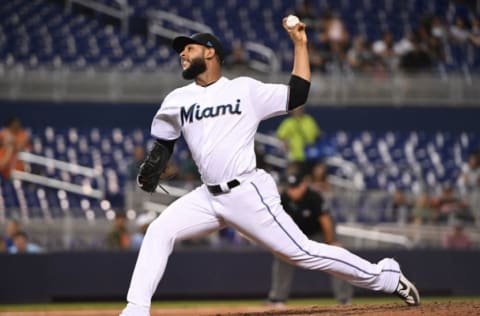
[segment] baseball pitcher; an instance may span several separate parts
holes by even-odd
[[[199,170],[203,184],[170,205],[149,227],[140,249],[127,296],[128,303],[121,316],[149,316],[151,299],[162,277],[170,254],[176,241],[206,235],[227,226],[231,226],[287,262],[306,269],[324,271],[343,279],[356,286],[389,293],[395,293],[402,297],[408,305],[418,305],[420,300],[418,292],[414,285],[404,277],[397,262],[389,257],[377,263],[371,263],[342,248],[312,241],[308,239],[282,207],[276,184],[271,176],[256,166],[254,151],[254,136],[260,121],[278,115],[282,115],[304,104],[307,99],[311,78],[305,24],[300,21],[291,27],[287,27],[287,18],[283,18],[283,27],[292,40],[294,47],[293,71],[288,84],[268,84],[246,77],[228,79],[222,76],[222,62],[225,56],[221,43],[215,36],[205,33],[176,37],[173,42],[173,49],[179,54],[184,78],[193,82],[168,94],[153,119],[150,134],[156,139],[153,147],[140,168],[137,181],[140,187],[147,192],[155,191],[162,173],[172,153],[175,141],[183,134]]]

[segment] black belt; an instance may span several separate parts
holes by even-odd
[[[223,191],[221,186],[219,185],[212,185],[208,186],[207,184],[207,187],[210,193],[212,194],[216,194],[225,193],[229,191]],[[231,189],[241,184],[240,183],[237,179],[235,179],[228,182],[227,181],[227,186],[230,190]]]

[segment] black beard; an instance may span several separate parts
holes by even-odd
[[[204,60],[200,58],[196,58],[191,61],[191,65],[187,68],[183,70],[182,75],[184,79],[188,80],[195,79],[197,76],[206,71],[206,65]]]

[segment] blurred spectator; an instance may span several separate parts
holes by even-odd
[[[480,18],[478,17],[474,17],[472,21],[472,27],[470,37],[471,42],[476,46],[480,46]]]
[[[319,37],[321,42],[326,44],[329,50],[332,55],[336,60],[340,61],[345,59],[345,51],[349,44],[349,35],[347,30],[343,22],[339,16],[331,12],[325,12],[320,21],[320,33]]]
[[[401,57],[414,50],[415,34],[411,31],[407,31],[404,35],[404,36],[401,40],[394,44],[394,51],[396,55]]]
[[[399,222],[404,224],[410,221],[412,208],[412,202],[408,199],[403,191],[397,188],[394,193],[390,204],[387,210],[387,218],[391,220]]]
[[[326,164],[322,162],[315,164],[313,168],[311,173],[311,177],[310,186],[312,190],[322,195],[324,199],[326,207],[330,208],[331,205],[334,198],[334,194],[333,189],[331,184],[328,180],[328,168]]]
[[[442,17],[438,16],[432,16],[424,19],[423,23],[421,23],[417,31],[419,35],[420,46],[426,48],[427,52],[430,56],[434,63],[442,63],[446,62],[445,46],[448,40],[448,31],[443,21]]]
[[[462,44],[467,42],[470,38],[470,33],[463,18],[459,16],[457,16],[454,23],[450,28],[450,38],[455,42],[459,44]]]
[[[433,221],[433,212],[431,204],[430,198],[427,192],[422,192],[417,196],[415,204],[413,210],[413,223],[418,225],[430,223]]]
[[[327,174],[328,169],[326,164],[322,162],[319,162],[313,167],[311,177],[311,184],[310,184],[312,188],[313,189],[320,194],[324,195],[327,194],[332,191],[332,187],[330,183],[328,181],[328,172]]]
[[[361,36],[356,36],[353,41],[352,47],[348,50],[347,55],[347,62],[351,69],[355,72],[361,72],[368,71],[372,67],[374,58],[372,52],[368,46],[365,39]]]
[[[412,47],[409,51],[404,54],[400,59],[400,63],[399,67],[406,73],[412,74],[420,72],[427,71],[432,69],[432,60],[428,52],[425,48],[421,46],[417,39],[413,39],[413,41],[411,41]]]
[[[431,20],[430,27],[430,34],[434,37],[438,39],[443,42],[447,40],[448,38],[448,31],[447,26],[446,26],[442,17],[438,16],[434,16]]]
[[[225,69],[236,72],[245,72],[245,70],[251,70],[249,66],[249,61],[247,53],[244,48],[240,41],[235,41],[232,46],[232,52],[226,57],[224,62],[225,66]]]
[[[311,189],[302,171],[297,173],[286,173],[286,188],[281,194],[281,200],[283,207],[306,236],[313,240],[321,241],[327,244],[336,245],[334,233],[334,224],[328,210],[325,206],[322,196]],[[272,266],[272,279],[267,304],[276,306],[284,304],[289,296],[294,274],[295,267],[275,257]],[[332,276],[332,287],[335,297],[341,305],[350,303],[353,293],[353,287],[346,282]]]
[[[7,224],[6,229],[6,234],[4,238],[6,245],[7,248],[9,248],[13,246],[13,236],[21,230],[19,221],[15,219],[11,219]]]
[[[23,128],[20,121],[16,116],[7,120],[5,124],[5,127],[0,130],[0,176],[6,179],[9,179],[13,169],[20,170],[24,170],[24,165],[22,161],[17,160],[17,154],[22,151],[30,150],[30,141],[28,133]]]
[[[436,211],[436,221],[440,223],[444,223],[453,222],[459,220],[466,222],[470,222],[474,220],[466,203],[456,195],[451,185],[447,184],[443,188],[441,193],[439,197],[434,200],[434,204]]]
[[[22,231],[17,231],[13,236],[13,246],[9,247],[8,249],[9,253],[13,254],[24,253],[39,253],[43,251],[43,249],[39,246],[33,243],[29,242],[28,237],[26,233]]]
[[[284,141],[288,153],[288,157],[291,162],[295,162],[306,163],[306,148],[311,145],[315,144],[318,138],[321,134],[321,131],[313,117],[305,113],[303,107],[301,107],[294,110],[291,116],[283,120],[277,130],[277,136]]]
[[[446,62],[446,57],[445,52],[444,45],[441,41],[441,40],[435,37],[430,37],[428,41],[428,47],[429,53],[432,58],[434,62]]]
[[[470,207],[472,212],[476,219],[478,224],[480,224],[480,151],[474,151],[469,154],[467,163],[462,166],[462,172],[458,180],[458,184],[461,192]]]
[[[112,249],[128,249],[130,246],[130,236],[127,229],[127,218],[125,212],[118,212],[115,217],[112,229],[109,232],[106,237],[106,244],[107,248]]]
[[[0,238],[0,253],[2,253],[7,252],[7,248],[5,240]]]
[[[462,166],[462,172],[459,179],[459,184],[463,190],[467,191],[471,190],[480,189],[480,151],[474,151],[469,154],[467,163]]]
[[[310,30],[315,31],[317,27],[317,16],[315,10],[315,9],[312,4],[312,1],[308,0],[304,0],[299,3],[294,13],[300,20],[301,21],[306,24],[308,32]]]
[[[143,239],[150,224],[156,217],[156,214],[152,212],[148,212],[142,214],[137,217],[136,222],[137,230],[131,237],[130,247],[133,249],[140,249]]]
[[[446,237],[443,242],[443,246],[446,248],[455,249],[468,249],[472,247],[472,242],[469,236],[465,233],[463,225],[459,223],[457,223],[453,228],[452,232],[446,236]]]
[[[329,61],[327,54],[326,54],[318,49],[313,43],[309,42],[308,44],[309,54],[309,58],[311,70],[313,72],[320,72],[325,73],[327,70],[327,65]]]
[[[131,160],[128,162],[127,173],[127,180],[134,182],[136,182],[136,178],[138,173],[138,170],[142,162],[144,161],[145,157],[145,151],[143,147],[143,146],[138,145],[134,147]]]
[[[396,70],[398,63],[398,58],[394,50],[394,41],[393,34],[389,31],[383,31],[382,38],[374,42],[372,46],[372,51],[379,59],[384,67],[388,70],[392,71]]]
[[[285,174],[298,173],[300,173],[302,170],[302,163],[297,162],[293,162],[293,163],[288,164],[285,170]]]

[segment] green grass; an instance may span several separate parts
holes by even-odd
[[[125,303],[121,302],[86,302],[84,303],[61,303],[39,304],[3,305],[0,306],[0,312],[5,311],[40,311],[63,310],[83,310],[122,309]],[[223,306],[221,307],[236,306],[260,306],[265,301],[256,299],[258,300],[203,300],[181,301],[157,301],[152,304],[154,308],[181,308]],[[287,303],[290,306],[335,305],[335,300],[327,298],[308,298],[306,299],[292,299]],[[358,297],[353,299],[352,303],[360,305],[365,304],[378,304],[401,303],[401,300],[394,297]],[[437,302],[444,302],[448,301],[455,302],[480,302],[480,297],[426,297],[422,298],[422,303]]]

